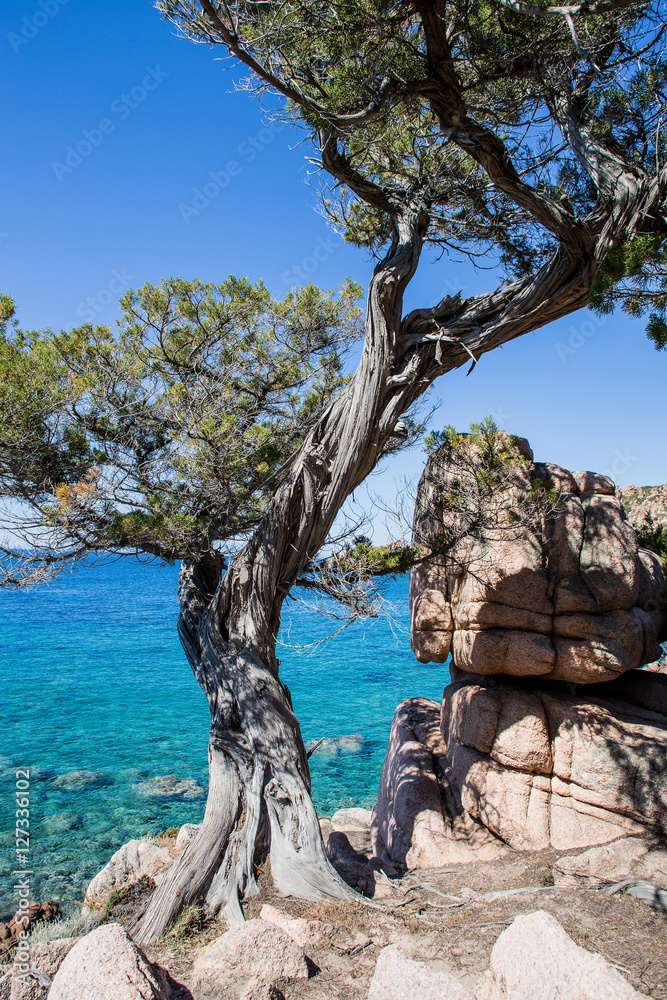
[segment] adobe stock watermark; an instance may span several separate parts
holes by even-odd
[[[33,39],[59,12],[62,6],[69,4],[70,0],[39,0],[36,9],[30,17],[26,16],[22,18],[20,33],[12,32],[7,34],[7,39],[15,53],[18,53],[21,47]]]
[[[319,238],[308,254],[299,262],[293,264],[280,275],[284,293],[297,282],[307,282],[318,269],[320,265],[327,261],[342,245],[341,237],[329,236]],[[277,291],[273,298],[278,298],[281,292]]]
[[[614,459],[609,468],[603,470],[603,474],[607,476],[616,482],[617,477],[628,471],[640,458],[631,454],[629,447],[624,451],[617,449],[614,453]]]
[[[105,137],[116,130],[117,123],[112,117],[104,116],[93,128],[82,130],[82,138],[73,145],[67,145],[63,161],[53,160],[51,166],[58,181],[62,182],[65,176],[70,174],[104,141]],[[123,93],[110,104],[110,114],[116,116],[119,121],[124,121],[169,75],[158,66],[147,68],[141,83],[133,87],[129,93]]]
[[[31,845],[30,802],[30,768],[23,768],[15,770],[15,849],[14,889],[18,905],[15,921],[19,929],[17,946],[14,958],[14,968],[16,976],[27,976],[30,970],[29,957],[29,942],[31,883],[33,872],[30,866]]]
[[[489,414],[499,429],[504,430],[507,421],[511,419],[512,415],[511,413],[505,411],[504,407],[501,405],[490,409]]]
[[[179,203],[178,208],[184,223],[189,224],[192,218],[197,216],[232,183],[232,179],[242,173],[244,165],[250,164],[265,149],[273,142],[275,135],[285,128],[285,123],[275,122],[248,137],[237,146],[236,153],[237,158],[229,159],[221,170],[211,170],[202,185],[192,189],[192,203]]]
[[[99,314],[105,310],[121,293],[128,289],[135,276],[127,273],[126,268],[120,270],[114,269],[111,273],[111,278],[105,287],[97,291],[95,295],[88,297],[77,306],[76,311],[77,316],[84,322],[92,322],[96,320]]]
[[[591,318],[583,322],[577,327],[571,326],[569,332],[570,335],[566,343],[559,341],[555,343],[555,349],[562,363],[565,363],[567,359],[570,355],[574,354],[583,347],[587,340],[594,336],[597,331],[606,323],[608,317],[601,317],[593,313],[589,313]]]

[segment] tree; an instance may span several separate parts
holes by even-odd
[[[660,334],[662,249],[665,245],[665,132],[661,129],[666,71],[660,48],[667,28],[659,4],[617,0],[550,6],[519,0],[363,0],[262,4],[233,0],[162,0],[158,9],[193,41],[220,47],[249,69],[248,90],[284,97],[282,115],[300,123],[333,190],[322,189],[323,209],[352,243],[368,249],[378,260],[368,290],[363,351],[356,373],[303,432],[295,451],[271,465],[270,493],[255,522],[241,520],[248,538],[227,564],[212,550],[172,546],[171,555],[182,554],[180,636],[211,707],[210,790],[202,829],[156,890],[135,931],[146,942],[157,936],[185,902],[203,894],[210,907],[238,916],[238,894],[252,892],[255,852],[270,850],[273,878],[282,890],[307,897],[348,893],[327,861],[310,797],[307,760],[287,692],[280,682],[274,644],[283,600],[320,550],[344,502],[404,431],[400,421],[436,378],[515,338],[592,302],[609,309],[630,285],[634,310],[653,309]],[[425,247],[499,265],[506,275],[499,288],[467,299],[455,294],[402,317],[404,295]],[[95,507],[85,496],[100,480],[81,479],[76,462],[94,429],[75,430],[57,448],[66,505]],[[145,508],[116,511],[120,541],[149,552],[152,523],[147,525],[147,542],[127,529],[146,526]],[[197,461],[158,481],[180,514],[181,489],[187,501],[190,471],[207,478]],[[98,430],[115,421],[121,448],[135,448],[123,394],[111,400],[118,418],[104,410]],[[163,439],[159,420],[138,459],[139,474]],[[185,503],[181,537],[196,535],[199,510]],[[149,513],[172,523],[172,506],[149,501]],[[51,439],[45,430],[34,442],[39,455],[48,456]],[[220,494],[214,490],[205,514],[214,522]],[[104,369],[104,349],[99,362],[95,344],[88,365]],[[71,510],[57,527],[78,524]],[[200,457],[219,461],[214,446]],[[27,476],[33,473],[30,456],[23,456]]]

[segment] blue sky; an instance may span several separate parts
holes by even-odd
[[[15,297],[22,326],[68,328],[86,320],[113,323],[121,290],[172,274],[217,281],[232,273],[263,279],[276,294],[304,278],[333,289],[349,274],[365,286],[373,266],[364,253],[345,245],[314,209],[316,199],[302,135],[287,128],[269,128],[259,102],[233,88],[241,74],[221,58],[223,53],[179,38],[147,1],[116,0],[113,4],[92,4],[79,0],[17,0],[0,12],[0,36],[3,109],[2,205],[0,212],[0,287]],[[610,473],[619,485],[666,482],[664,398],[667,354],[655,352],[646,339],[642,323],[622,316],[599,318],[583,311],[484,357],[469,378],[463,369],[438,381],[428,403],[438,406],[433,426],[451,423],[462,429],[491,412],[502,427],[528,437],[538,459]],[[494,272],[476,273],[462,264],[424,260],[410,289],[407,307],[431,305],[445,293],[463,289],[463,295],[496,286]],[[424,455],[417,451],[399,457],[371,481],[371,489],[391,495],[394,478],[419,473]]]

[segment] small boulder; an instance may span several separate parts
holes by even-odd
[[[143,876],[148,876],[157,882],[165,869],[172,864],[174,857],[168,849],[142,840],[131,840],[117,851],[106,865],[90,882],[85,894],[86,905],[91,908],[98,908],[113,889],[122,884],[136,881]]]
[[[609,844],[587,850],[580,854],[560,858],[553,866],[554,884],[559,887],[571,887],[595,889],[618,882],[630,876],[637,861],[648,852],[648,847],[638,838],[624,838]]]
[[[639,1000],[641,995],[630,986],[620,973],[598,954],[594,954],[576,945],[553,916],[543,910],[517,917],[498,938],[492,950],[490,968],[477,985],[474,1000],[597,1000]]]
[[[283,979],[304,979],[308,977],[308,967],[302,950],[285,931],[261,919],[253,919],[229,930],[202,950],[195,960],[192,969],[192,976],[195,981],[208,980],[221,985],[226,984],[230,978],[248,978],[250,972],[257,983],[272,984]]]
[[[180,829],[176,839],[175,848],[178,851],[182,851],[192,839],[193,840],[200,828],[198,824],[184,824]]]
[[[151,964],[119,924],[105,924],[84,937],[70,950],[56,974],[49,992],[49,1000],[170,1000],[171,990],[167,974],[161,967]]]
[[[472,995],[456,978],[448,973],[432,969],[424,963],[409,958],[395,945],[389,945],[380,952],[368,995],[368,1000],[473,1000]]]
[[[260,910],[260,919],[282,930],[290,936],[301,948],[305,949],[316,945],[324,935],[329,934],[333,931],[333,925],[316,920],[309,920],[302,918],[296,918],[266,903]]]
[[[79,939],[72,937],[30,944],[23,950],[19,948],[13,965],[12,974],[10,1000],[41,1000],[44,994],[44,987],[36,977],[30,974],[33,970],[39,975],[53,979],[65,958]]]
[[[372,811],[366,809],[356,807],[337,810],[330,820],[333,830],[342,832],[357,831],[366,831],[370,830],[372,818]]]

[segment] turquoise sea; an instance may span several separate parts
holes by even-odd
[[[93,562],[46,587],[23,593],[0,592],[0,831],[0,913],[14,909],[16,769],[30,769],[30,860],[32,898],[77,901],[84,886],[124,841],[202,818],[207,777],[208,707],[180,648],[176,630],[178,568],[123,560],[110,563]],[[282,677],[289,687],[306,743],[325,737],[329,741],[311,757],[313,796],[319,815],[329,815],[342,806],[374,804],[393,711],[402,698],[420,695],[439,699],[448,678],[446,666],[417,663],[410,649],[408,630],[408,578],[404,576],[386,583],[385,597],[393,609],[392,618],[359,623],[318,644],[340,625],[298,600],[286,601],[278,650]],[[168,775],[190,780],[185,793],[193,798],[150,798],[150,779]]]

